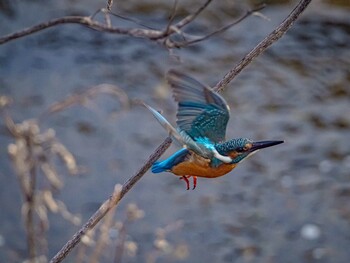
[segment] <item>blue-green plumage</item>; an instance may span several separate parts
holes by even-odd
[[[178,102],[177,123],[178,128],[176,129],[159,113],[150,106],[145,105],[172,136],[185,147],[178,151],[166,160],[154,164],[152,168],[152,172],[157,173],[165,171],[169,171],[182,176],[188,184],[188,176],[217,177],[222,175],[233,169],[237,164],[250,155],[260,149],[268,147],[282,143],[284,141],[268,141],[254,142],[245,138],[238,138],[225,141],[226,128],[230,115],[228,106],[225,100],[216,92],[190,77],[176,71],[172,70],[167,74],[167,79],[173,91],[174,99]]]
[[[211,144],[211,146],[215,148],[220,154],[224,155],[228,155],[234,149],[242,153],[231,161],[232,164],[237,164],[250,154],[251,152],[247,151],[245,153],[243,149],[245,145],[253,142],[248,139],[242,138],[233,139],[223,143]],[[165,171],[170,171],[173,167],[182,162],[191,154],[189,150],[183,147],[182,149],[176,152],[171,156],[167,159],[156,163],[152,166],[152,173],[159,173]],[[211,167],[217,167],[223,163],[222,161],[214,157],[211,161],[210,164]],[[202,138],[196,142],[205,143],[209,143],[209,139],[203,140]]]
[[[193,138],[210,138],[212,142],[219,142],[225,139],[226,128],[229,118],[229,114],[227,110],[219,107],[218,105],[212,104],[207,104],[199,103],[188,101],[179,102],[179,108],[177,116],[178,119],[177,122],[179,128],[185,131]]]

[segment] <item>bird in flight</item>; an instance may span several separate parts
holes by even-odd
[[[280,144],[284,142],[280,140],[272,141],[255,141],[245,138],[237,138],[226,141],[226,128],[230,116],[229,107],[223,97],[209,87],[192,78],[187,75],[174,70],[170,70],[167,75],[167,80],[173,92],[174,99],[178,103],[177,120],[177,129],[172,126],[160,113],[150,106],[146,104],[145,105],[164,128],[168,131],[171,136],[184,147],[176,152],[167,159],[154,163],[152,167],[152,173],[170,172],[179,177],[186,182],[187,190],[191,189],[189,178],[193,179],[193,189],[195,189],[197,184],[197,177],[210,178],[214,178],[222,176],[228,173],[236,167],[239,163],[259,150],[265,148]]]

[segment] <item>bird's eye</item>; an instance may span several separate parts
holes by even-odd
[[[245,152],[249,150],[250,149],[250,145],[246,144],[248,145],[243,146],[245,147],[240,147],[235,150],[238,152]]]
[[[240,147],[235,150],[238,152],[243,152],[244,151],[244,147]]]

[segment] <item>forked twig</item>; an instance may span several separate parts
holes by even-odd
[[[50,261],[52,263],[57,263],[62,261],[79,242],[82,237],[87,231],[95,226],[113,206],[117,204],[130,189],[136,184],[152,165],[165,151],[171,144],[172,140],[168,137],[156,150],[148,159],[145,164],[141,167],[139,171],[124,184],[121,192],[117,199],[112,196],[106,201],[102,205],[92,217],[88,221],[63,247]],[[231,70],[226,75],[216,86],[215,89],[219,91],[225,88],[229,82],[231,82],[236,75],[240,72],[256,57],[265,51],[269,46],[280,38],[291,26],[305,9],[312,0],[301,0],[298,4],[284,21],[269,35],[250,52]]]
[[[165,31],[167,32],[169,31],[172,24],[175,18],[177,9],[178,0],[175,0],[172,8],[171,14],[169,18],[169,22],[168,23]]]
[[[170,20],[164,30],[158,30],[148,26],[135,19],[129,18],[112,12],[111,10],[113,2],[112,0],[108,0],[107,4],[107,8],[98,9],[92,16],[69,16],[53,19],[7,35],[0,37],[0,45],[19,38],[59,25],[66,24],[78,24],[98,31],[116,34],[126,35],[138,38],[143,38],[158,42],[164,45],[168,48],[172,48],[175,46],[167,39],[174,34],[181,34],[181,29],[196,19],[201,12],[209,5],[212,0],[208,0],[193,13],[173,25],[172,24],[175,14],[177,3],[177,1],[175,1],[172,15]],[[132,22],[146,28],[127,28],[112,26],[109,14]],[[105,20],[105,24],[93,19],[101,12],[104,14]],[[185,42],[183,42],[181,46],[185,46]]]
[[[227,30],[241,22],[248,17],[258,11],[259,11],[265,7],[267,5],[262,5],[258,7],[251,10],[249,10],[243,15],[235,21],[229,24],[224,26],[219,29],[212,32],[202,37],[194,38],[196,39],[180,42],[176,42],[172,41],[173,45],[178,48],[187,46],[192,45],[199,42],[206,40]]]

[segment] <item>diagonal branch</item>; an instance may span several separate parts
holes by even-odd
[[[136,184],[152,165],[165,151],[170,145],[172,140],[168,137],[156,150],[149,158],[139,171],[124,184],[119,197],[116,201],[111,198],[106,201],[100,208],[88,221],[63,247],[51,260],[50,263],[56,263],[61,262],[80,241],[82,237],[87,231],[95,226],[113,206],[117,205],[124,195]],[[269,35],[250,52],[230,71],[226,75],[215,87],[216,90],[221,90],[225,88],[229,82],[231,82],[234,78],[240,72],[256,57],[262,53],[282,36],[291,26],[305,9],[312,0],[301,0],[298,4],[285,20]]]
[[[62,248],[50,261],[50,263],[56,263],[61,262],[80,241],[82,237],[100,221],[113,207],[117,205],[124,196],[142,177],[152,165],[166,150],[170,146],[172,141],[169,136],[151,155],[146,162],[138,172],[126,182],[120,190],[119,189],[112,194],[89,219],[78,232],[76,232],[73,236]]]
[[[196,12],[187,16],[176,24],[173,26],[179,29],[185,26],[193,21],[212,1],[213,0],[207,0]]]

